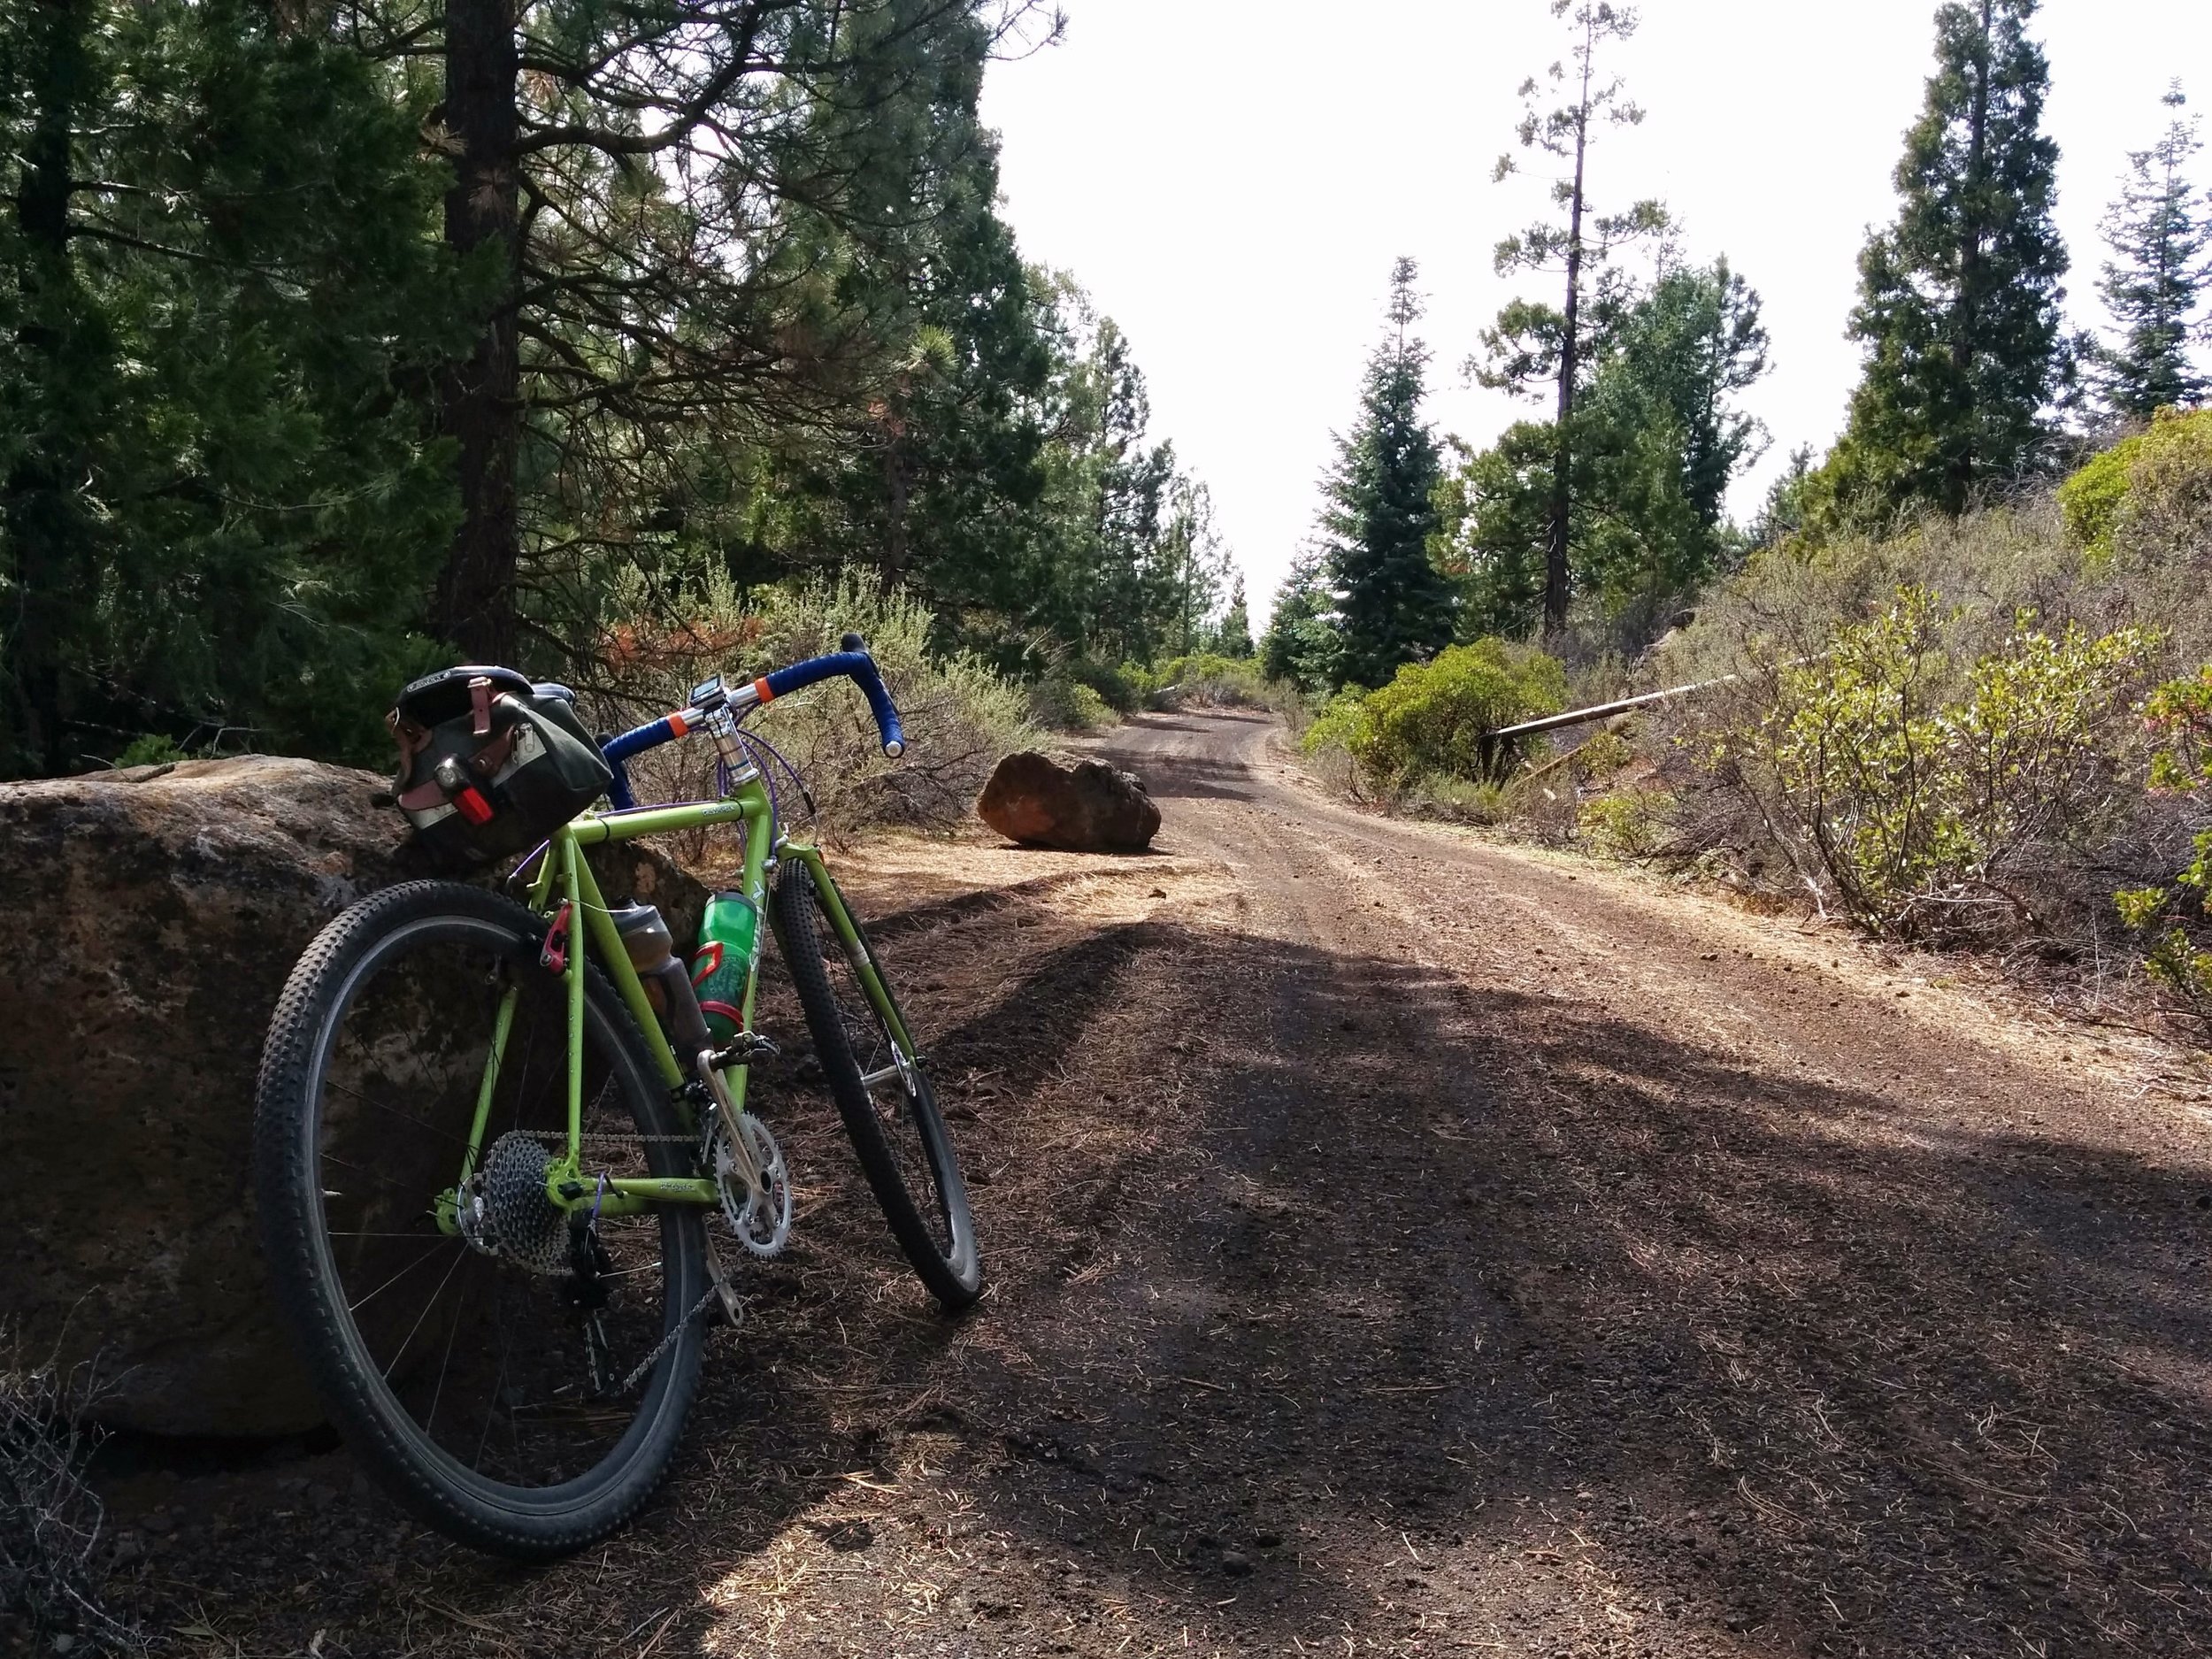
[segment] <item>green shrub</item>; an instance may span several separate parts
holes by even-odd
[[[1664,790],[1638,787],[1605,793],[1582,803],[1577,819],[1577,836],[1601,856],[1630,862],[1647,862],[1663,853],[1670,839],[1668,823],[1673,797]]]
[[[112,765],[118,770],[144,765],[179,762],[189,757],[189,752],[171,737],[161,733],[146,733],[134,738],[115,758]]]
[[[1503,823],[1512,813],[1513,803],[1509,786],[1491,780],[1473,780],[1432,775],[1422,778],[1412,787],[1404,800],[1405,808],[1422,816],[1486,826]]]
[[[1349,689],[1331,701],[1303,740],[1309,753],[1333,747],[1344,750],[1366,777],[1386,790],[1402,790],[1425,776],[1500,780],[1517,757],[1503,753],[1488,737],[1497,728],[1557,710],[1563,706],[1565,672],[1557,660],[1539,650],[1492,638],[1448,648],[1429,663],[1404,665],[1386,687],[1356,698]]]
[[[1210,653],[1198,653],[1170,659],[1154,673],[1149,699],[1153,706],[1267,707],[1274,701],[1272,690],[1256,661],[1248,658],[1233,658]]]
[[[2142,938],[2149,977],[2177,995],[2185,1009],[2212,1022],[2212,950],[2198,946],[2188,926],[2204,922],[2208,895],[2212,895],[2212,826],[2200,828],[2193,838],[2192,861],[2170,885],[2121,890],[2116,896],[2123,921]],[[2193,678],[2175,680],[2157,689],[2146,706],[2148,725],[2159,745],[2149,775],[2153,789],[2171,797],[2201,799],[2212,791],[2212,665],[2206,665]]]
[[[1108,728],[1118,722],[1117,710],[1088,684],[1052,672],[1033,684],[1029,690],[1030,716],[1040,725],[1062,732],[1087,733]]]
[[[1140,664],[1126,663],[1116,665],[1074,658],[1060,671],[1060,676],[1087,689],[1112,711],[1125,715],[1135,712],[1143,706],[1153,685],[1153,677]],[[1111,724],[1110,719],[1096,724]]]
[[[2127,499],[2130,466],[2141,448],[2142,437],[2131,437],[2101,452],[2060,484],[2056,493],[2068,534],[2083,549],[2101,561],[2113,556],[2112,537]]]
[[[2100,560],[2122,556],[2156,560],[2179,556],[2194,561],[2212,558],[2212,408],[2185,414],[2170,409],[2159,411],[2149,430],[2122,441],[2083,466],[2060,486],[2057,494],[2069,533],[2078,545]]]
[[[1777,810],[1819,863],[1848,917],[1871,931],[1899,937],[1941,938],[2011,931],[2035,919],[2025,876],[2053,845],[2093,843],[2124,810],[2127,762],[2133,742],[2131,704],[2156,643],[2146,631],[2128,626],[2095,638],[2076,623],[2054,635],[2024,611],[2000,648],[1977,659],[1952,696],[1947,636],[1951,620],[1928,589],[1904,588],[1879,618],[1840,632],[1826,653],[1779,670],[1773,703],[1758,731],[1732,756],[1723,744],[1714,759],[1753,764],[1774,780]]]
[[[1037,739],[1025,690],[966,653],[935,657],[927,650],[931,616],[919,601],[856,580],[770,588],[745,596],[718,577],[676,622],[649,615],[641,588],[618,590],[615,614],[632,618],[610,629],[603,641],[593,713],[603,727],[629,724],[682,705],[688,687],[712,672],[739,680],[809,657],[834,651],[847,629],[864,634],[902,717],[908,751],[897,763],[883,757],[871,712],[856,687],[831,682],[761,709],[748,723],[778,748],[805,777],[818,803],[819,823],[831,834],[885,823],[939,829],[963,819],[996,760]],[[640,800],[712,794],[712,746],[694,742],[665,746],[632,764]],[[787,813],[801,810],[794,791],[776,774]]]

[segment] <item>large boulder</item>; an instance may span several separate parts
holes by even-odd
[[[96,1413],[115,1425],[170,1435],[269,1435],[311,1427],[321,1416],[275,1322],[257,1250],[250,1201],[250,1121],[256,1071],[268,1018],[286,976],[310,938],[346,904],[390,882],[427,873],[381,776],[293,758],[253,757],[188,763],[0,787],[0,926],[17,958],[0,978],[0,1166],[10,1174],[5,1237],[0,1243],[0,1317],[27,1354],[96,1360],[108,1390]],[[633,854],[604,862],[603,884],[662,906],[682,938],[695,926],[701,891],[663,861]]]
[[[993,829],[1020,844],[1081,852],[1136,852],[1145,850],[1161,825],[1161,813],[1137,777],[1095,760],[1064,766],[1041,752],[1023,751],[1004,757],[994,771],[978,803],[979,814]]]

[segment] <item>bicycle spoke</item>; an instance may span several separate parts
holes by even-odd
[[[379,1101],[348,1085],[332,1079],[330,1086],[374,1109],[388,1113],[416,1127],[424,1129],[465,1149],[467,1142],[464,1136],[444,1130]]]
[[[440,1238],[431,1241],[428,1247],[358,1301],[349,1303],[349,1313],[357,1313],[393,1285],[426,1262],[434,1259],[442,1247],[456,1244],[456,1240]]]
[[[385,1368],[384,1374],[388,1381],[433,1308],[442,1296],[446,1287],[466,1257],[458,1254],[440,1282],[438,1288],[426,1303],[392,1360]]]

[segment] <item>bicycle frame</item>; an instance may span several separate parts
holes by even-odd
[[[527,895],[529,908],[550,918],[565,902],[571,919],[565,974],[567,1005],[566,1150],[548,1165],[548,1196],[560,1209],[610,1216],[634,1215],[659,1203],[715,1205],[722,1196],[714,1177],[587,1176],[582,1160],[585,964],[588,946],[644,1034],[657,1070],[689,1123],[698,1086],[666,1038],[582,850],[587,847],[695,828],[741,824],[745,838],[741,889],[766,923],[768,876],[779,858],[795,858],[808,865],[826,913],[872,1003],[905,1056],[912,1057],[915,1046],[816,847],[776,836],[769,793],[757,774],[740,779],[731,795],[718,801],[686,803],[583,815],[558,830],[548,843]],[[440,1227],[456,1231],[455,1203],[478,1167],[520,989],[511,985],[502,997],[458,1180],[435,1206]],[[757,927],[741,1010],[748,1031],[752,1024],[764,927]],[[749,1068],[736,1064],[724,1072],[733,1110],[743,1111]]]

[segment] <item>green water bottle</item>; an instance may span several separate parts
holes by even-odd
[[[710,1034],[718,1045],[728,1044],[743,1028],[743,997],[755,959],[758,932],[758,910],[742,893],[730,891],[713,892],[705,906],[700,929],[700,948],[694,959],[692,979]]]

